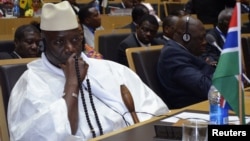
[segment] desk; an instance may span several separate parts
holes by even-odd
[[[175,114],[182,111],[187,110],[197,110],[201,111],[208,112],[209,106],[208,101],[206,101],[186,107],[181,109],[173,110],[165,115],[160,117],[155,117],[151,119],[134,125],[106,134],[95,138],[89,141],[152,141],[154,136],[155,136],[154,125],[158,123],[161,120],[167,117]],[[245,111],[246,115],[250,115],[250,90],[249,88],[245,90]]]

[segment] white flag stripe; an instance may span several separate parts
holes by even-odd
[[[232,47],[234,48],[229,48],[223,49],[221,54],[232,52],[238,52],[239,51],[239,47]]]

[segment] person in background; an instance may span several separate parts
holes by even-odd
[[[185,12],[188,14],[197,14],[197,18],[201,20],[203,24],[212,24],[216,25],[218,22],[218,16],[221,11],[226,8],[232,8],[235,6],[236,0],[189,0],[185,6]]]
[[[27,69],[16,83],[11,92],[8,108],[8,127],[10,135],[10,140],[16,141],[21,140],[26,141],[30,140],[55,141],[86,141],[96,137],[135,124],[123,100],[121,93],[121,88],[126,87],[131,94],[136,114],[140,122],[148,120],[154,116],[165,115],[169,110],[167,106],[133,71],[126,67],[117,63],[108,60],[88,58],[82,51],[83,34],[79,30],[79,23],[76,15],[68,1],[64,1],[56,4],[50,3],[44,3],[41,16],[41,26],[42,34],[46,48],[41,57],[27,64]]]
[[[106,8],[105,9],[105,13],[111,14],[111,11],[117,9],[133,9],[136,5],[141,3],[143,1],[141,0],[121,0],[121,2],[117,3],[113,3],[107,4]]]
[[[40,17],[41,13],[42,6],[43,4],[41,0],[32,0],[32,4],[33,14],[34,17]]]
[[[105,29],[101,26],[101,19],[100,14],[96,8],[93,2],[88,3],[88,4],[81,8],[78,14],[79,20],[83,28],[84,33],[85,41],[88,45],[94,48],[95,47],[94,42],[94,35],[96,30],[101,30]]]
[[[149,14],[149,11],[145,5],[141,4],[137,4],[132,10],[132,15],[131,13],[132,21],[132,22],[120,28],[130,28],[131,30],[131,32],[135,32],[136,30],[136,26],[140,20],[143,15],[148,14]]]
[[[5,5],[1,4],[0,5],[0,18],[3,17],[5,17],[5,11],[3,6]]]
[[[248,0],[240,0],[241,4],[241,13],[250,13],[250,7],[249,3],[250,1]]]
[[[6,0],[6,2],[5,0],[1,6],[0,13],[0,17],[6,17],[6,15],[9,15],[5,13],[9,10],[12,11],[13,7],[13,2],[10,0]]]
[[[133,8],[138,4],[139,4],[144,0],[121,0],[121,2],[119,3],[114,3],[108,4],[108,7],[111,8],[124,9],[129,8]]]
[[[136,27],[136,32],[133,32],[120,43],[118,49],[118,62],[123,65],[128,66],[128,62],[126,56],[126,50],[127,48],[138,47],[148,47],[150,46],[163,44],[164,43],[160,40],[156,39],[157,31],[158,33],[159,24],[156,18],[152,15],[146,14],[141,18]]]
[[[81,35],[83,39],[82,42],[83,49],[83,53],[85,53],[87,57],[92,58],[99,59],[103,59],[103,55],[101,54],[92,47],[90,46],[86,43],[85,42],[84,37],[84,33],[82,25],[79,23],[79,17],[78,20],[79,25],[78,27]]]
[[[32,0],[32,3],[30,8],[25,11],[24,16],[27,17],[39,17],[41,15],[41,11],[42,5],[43,4],[41,0]]]
[[[173,37],[175,30],[175,26],[178,20],[179,20],[179,16],[171,15],[166,16],[163,20],[162,26],[163,32],[163,34],[159,37],[157,38],[161,40],[166,44],[168,41],[173,39]]]
[[[224,44],[226,39],[226,37],[228,30],[231,17],[233,12],[233,8],[226,8],[219,13],[218,18],[218,22],[216,26],[212,29],[210,29],[207,33],[207,35],[211,35],[214,39],[216,44],[218,45],[219,49],[217,47],[210,43],[207,44],[206,50],[207,50],[202,56],[202,57],[204,60],[208,60],[218,62],[221,52],[220,50],[222,50]]]
[[[41,40],[41,34],[39,30],[34,26],[30,24],[26,24],[21,26],[16,29],[14,37],[15,48],[12,53],[5,52],[1,52],[0,55],[0,59],[13,59],[20,58],[18,59],[25,58],[31,58],[40,57],[39,50],[39,43]]]
[[[148,11],[149,9],[149,14],[155,16],[155,17],[160,25],[161,21],[161,20],[158,16],[155,9],[154,8],[151,4],[152,3],[142,1],[141,4],[143,4],[146,8],[147,6]]]
[[[205,51],[206,47],[206,42],[205,38],[206,32],[204,26],[200,20],[191,16],[187,15],[182,17],[177,21],[174,34],[173,36],[173,40],[169,40],[167,44],[165,44],[161,52],[157,66],[157,71],[159,80],[163,87],[165,94],[162,98],[166,101],[170,109],[175,109],[180,108],[206,100],[208,96],[208,92],[212,83],[212,76],[214,72],[215,68],[203,60],[198,57]]]

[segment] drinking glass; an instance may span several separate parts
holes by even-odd
[[[203,119],[193,118],[189,118],[191,119],[187,119],[183,122],[182,129],[182,141],[207,141],[207,131],[208,121],[207,121]]]

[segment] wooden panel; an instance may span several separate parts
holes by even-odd
[[[0,88],[0,141],[9,141],[9,135],[7,125],[7,118],[6,120],[4,105],[3,101],[2,92]]]
[[[132,20],[131,16],[113,16],[105,15],[101,15],[101,24],[104,28],[105,29],[112,29],[121,27],[126,25],[130,23]]]
[[[0,41],[5,41],[14,40],[14,34],[2,34],[4,35],[0,34]]]
[[[3,141],[1,129],[1,124],[0,127],[0,141]]]
[[[242,13],[241,16],[241,24],[246,23],[248,23],[249,22],[248,13]]]
[[[35,21],[40,22],[40,18],[36,18],[34,17],[30,18],[26,17],[28,18],[1,18],[0,21],[0,35],[14,35],[16,28],[24,24],[29,24],[30,22]]]
[[[93,0],[76,0],[76,3],[81,4],[85,4],[91,2]]]

